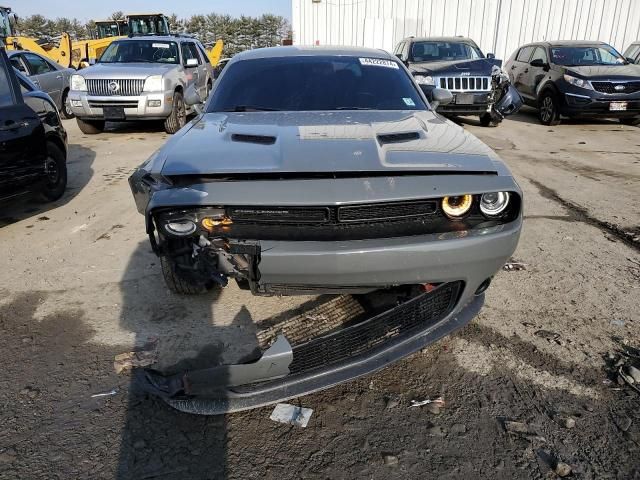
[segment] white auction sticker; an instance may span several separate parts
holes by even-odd
[[[170,48],[170,45],[165,43],[153,43],[152,46],[154,48],[161,48],[166,49]]]
[[[415,103],[412,98],[404,98],[403,96],[403,100],[405,104],[405,105],[410,106],[415,106]]]
[[[398,65],[395,61],[387,60],[376,58],[359,58],[361,65],[366,66],[376,66],[388,68],[399,69]]]

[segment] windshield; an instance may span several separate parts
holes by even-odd
[[[416,42],[412,44],[411,53],[411,61],[416,62],[450,61],[461,60],[468,60],[484,58],[482,52],[476,47],[470,44],[461,42],[457,43],[453,42],[423,41],[425,42]]]
[[[164,17],[160,16],[153,16],[149,17],[129,17],[129,23],[130,33],[134,35],[147,35],[151,34],[162,35],[168,35],[170,32]]]
[[[164,63],[175,64],[179,63],[178,48],[176,42],[166,42],[151,40],[125,40],[127,41],[113,42],[107,47],[97,63]]]
[[[343,56],[314,56],[267,58],[240,61],[227,66],[219,81],[208,111],[240,111],[273,110],[301,111],[370,109],[381,110],[421,110],[427,108],[408,74],[394,60]]]
[[[599,45],[597,46],[554,47],[551,48],[552,61],[554,64],[566,66],[582,66],[605,65],[618,65],[626,63],[625,59],[612,47],[607,45]]]
[[[119,23],[114,22],[112,23],[98,23],[97,28],[98,38],[101,39],[113,36],[118,36],[126,34],[121,31],[121,27]]]

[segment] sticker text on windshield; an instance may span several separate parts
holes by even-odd
[[[361,65],[366,66],[376,66],[388,68],[399,69],[399,67],[397,63],[393,61],[375,58],[359,58]]]

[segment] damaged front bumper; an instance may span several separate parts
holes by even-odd
[[[159,396],[172,407],[184,412],[205,415],[214,415],[250,409],[271,404],[325,389],[381,369],[419,350],[467,324],[479,311],[484,301],[483,294],[471,296],[466,303],[462,303],[464,285],[461,281],[439,285],[435,290],[421,294],[395,307],[360,322],[292,346],[284,336],[279,336],[258,361],[248,364],[220,366],[166,377],[151,371],[143,372],[139,380],[145,391]]]

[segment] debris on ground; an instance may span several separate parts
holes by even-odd
[[[386,453],[385,453],[381,456],[383,456],[383,460],[385,465],[391,466],[395,466],[398,465],[399,461],[398,457],[394,455]]]
[[[28,386],[27,386],[20,391],[20,395],[30,397],[28,398],[33,399],[35,398],[40,394],[40,390],[34,387]]]
[[[467,429],[466,430],[466,425],[459,423],[453,424],[450,430],[451,433],[454,434],[460,435],[466,433]]]
[[[392,409],[396,407],[400,404],[400,399],[397,397],[389,397],[386,399],[386,403],[385,408],[388,409]]]
[[[158,353],[157,349],[158,345],[158,338],[149,338],[145,345],[139,349],[133,351],[120,354],[115,356],[114,361],[114,368],[117,374],[129,371],[134,368],[148,367],[157,362],[158,357]]]
[[[526,270],[527,264],[526,264],[519,262],[508,262],[503,266],[503,270],[508,271],[517,271]]]
[[[530,433],[529,427],[526,423],[514,421],[504,421],[504,427],[506,431],[513,433]]]
[[[565,477],[571,474],[571,467],[567,464],[563,462],[558,462],[554,470],[556,474],[560,477]]]
[[[576,423],[575,419],[571,417],[566,417],[568,418],[563,418],[560,423],[564,428],[571,429],[575,427]]]
[[[548,330],[539,330],[535,332],[534,331],[534,335],[538,337],[543,338],[550,341],[550,340],[554,340],[554,341],[560,338],[560,336],[558,333]]]
[[[622,340],[623,347],[618,354],[610,353],[606,356],[606,361],[609,372],[609,381],[616,380],[619,385],[626,385],[635,391],[640,394],[640,349],[635,348],[628,345]]]
[[[281,423],[289,424],[301,427],[306,427],[313,412],[313,410],[309,408],[298,407],[290,404],[278,403],[274,409],[270,417],[271,420]]]
[[[439,408],[444,408],[445,406],[445,402],[444,397],[440,396],[434,399],[416,400],[412,400],[410,404],[411,407],[420,407],[426,405],[432,404],[438,407]]]
[[[102,392],[94,394],[91,395],[91,398],[94,398],[103,397],[116,395],[118,391],[115,387],[114,389],[111,390],[106,392]]]

